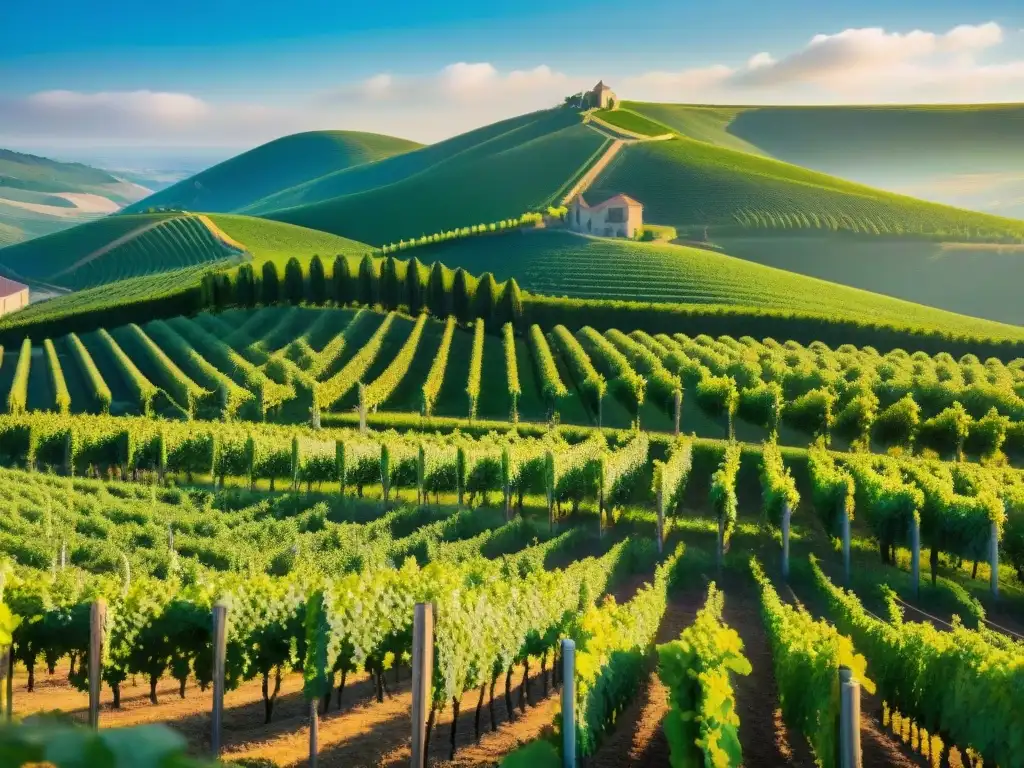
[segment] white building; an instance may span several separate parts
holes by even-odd
[[[29,288],[20,283],[0,276],[0,315],[4,315],[29,305]]]
[[[635,238],[641,234],[643,229],[643,204],[623,194],[619,194],[593,206],[589,205],[581,195],[574,198],[569,206],[567,218],[569,228],[574,231],[598,236]]]

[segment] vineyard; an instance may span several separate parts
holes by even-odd
[[[573,640],[575,755],[616,764],[635,752],[621,743],[635,727],[651,765],[705,757],[725,765],[780,763],[756,729],[782,729],[793,746],[788,763],[833,765],[840,738],[839,666],[849,667],[874,705],[861,727],[871,735],[864,758],[913,765],[914,753],[1017,766],[1016,716],[1024,658],[1009,626],[1024,623],[1024,592],[1012,571],[1024,572],[1024,475],[1015,470],[964,464],[660,437],[641,433],[458,436],[117,417],[11,415],[0,420],[0,487],[8,512],[0,534],[7,565],[3,602],[20,621],[13,629],[13,711],[23,714],[59,701],[79,718],[89,684],[90,604],[104,600],[106,641],[100,671],[105,726],[169,720],[196,753],[209,750],[209,727],[189,726],[208,704],[214,646],[213,606],[228,605],[223,685],[236,706],[223,757],[265,757],[282,766],[302,763],[309,743],[303,698],[319,711],[320,763],[327,765],[389,765],[407,761],[414,603],[433,603],[436,619],[425,751],[436,764],[517,764],[526,759],[557,767],[565,720],[554,718],[551,703],[565,683],[564,639]],[[917,545],[931,551],[930,575],[902,562]],[[932,696],[952,673],[967,700]],[[957,566],[960,561],[995,567],[976,582]],[[788,583],[776,575],[779,558],[795,566]],[[861,606],[875,603],[879,582],[885,620]],[[777,695],[784,721],[771,725],[770,703]],[[931,618],[920,624],[902,613],[924,609]],[[848,567],[827,539],[841,537]],[[999,611],[994,627],[980,601]],[[395,728],[382,725],[405,710]]]
[[[287,305],[158,320],[25,343],[6,351],[0,370],[0,392],[9,414],[33,411],[156,415],[176,419],[199,418],[310,424],[312,408],[322,421],[345,421],[362,407],[371,422],[387,425],[389,418],[411,415],[428,429],[435,418],[543,426],[549,422],[618,428],[639,424],[648,430],[760,441],[774,435],[785,444],[804,446],[820,438],[840,447],[913,453],[945,459],[1024,456],[1024,367],[1021,362],[896,350],[882,355],[874,349],[739,338],[597,331],[587,325],[575,333],[560,325],[546,333],[535,325],[522,334],[496,309],[490,324],[482,319],[461,328],[454,315],[442,323],[422,314],[416,320],[402,313]]]
[[[476,275],[490,270],[499,279],[515,278],[524,291],[587,300],[657,302],[692,305],[739,306],[792,312],[833,313],[842,306],[842,316],[870,323],[880,321],[926,328],[971,330],[980,333],[1016,333],[1007,326],[897,299],[760,265],[711,250],[676,245],[581,237],[558,231],[538,231],[489,237],[484,240],[465,239],[425,245],[414,252],[421,261],[458,265]],[[588,265],[584,271],[575,267],[581,263]]]
[[[1020,327],[960,315],[722,255],[706,231],[757,239],[766,233],[820,231],[838,239],[1021,242],[1022,223],[900,197],[752,153],[737,126],[762,119],[739,108],[630,104],[595,116],[622,130],[673,140],[627,143],[587,195],[633,194],[647,216],[705,247],[590,238],[559,230],[558,196],[593,163],[608,139],[568,106],[516,117],[428,146],[373,134],[322,131],[278,139],[155,194],[149,205],[222,212],[128,213],[2,250],[4,269],[62,294],[0,319],[0,718],[0,764],[156,768],[427,768],[758,767],[1024,768],[1024,336]]]
[[[1021,242],[1024,226],[1016,220],[954,208],[886,192],[757,155],[679,137],[673,141],[639,143],[625,147],[595,182],[591,192],[597,200],[620,192],[645,202],[645,219],[682,228],[710,226],[717,230],[765,232],[813,231],[881,236],[927,236],[961,241],[978,240]]]

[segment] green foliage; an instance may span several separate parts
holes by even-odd
[[[576,641],[576,730],[577,754],[584,759],[595,754],[602,739],[612,728],[618,716],[628,705],[638,690],[645,672],[645,662],[666,607],[666,595],[672,570],[683,553],[681,547],[656,569],[654,581],[642,587],[631,601],[620,606],[610,596],[599,606],[588,609],[566,633]]]
[[[389,309],[396,309],[403,297],[402,287],[399,280],[397,262],[393,256],[389,256],[381,262],[379,282],[380,301],[383,306]]]
[[[319,306],[324,304],[327,299],[327,288],[326,277],[323,262],[319,255],[315,254],[310,261],[309,266],[309,298],[312,303]]]
[[[867,663],[862,655],[857,654],[851,641],[826,622],[814,620],[801,605],[792,606],[782,602],[757,559],[750,559],[751,569],[760,589],[762,616],[769,639],[783,717],[790,728],[803,734],[810,741],[817,763],[827,768],[837,766],[840,704],[839,666],[847,666],[866,691],[873,693],[876,686],[866,675]]]
[[[87,764],[92,768],[118,768],[129,764],[138,768],[212,768],[214,764],[186,757],[186,739],[165,726],[156,724],[98,731],[41,718],[31,722],[14,725],[8,724],[0,728],[0,750],[11,765],[45,764],[60,768],[75,768]]]
[[[873,435],[878,441],[888,445],[911,446],[920,422],[920,407],[914,400],[912,396],[908,394],[881,412],[876,419],[873,426]]]
[[[707,600],[691,626],[684,630],[679,639],[657,646],[659,661],[658,671],[661,681],[668,688],[671,707],[662,724],[670,747],[672,768],[727,768],[742,765],[742,752],[738,734],[740,721],[736,711],[731,675],[749,675],[753,669],[743,653],[743,644],[737,632],[723,623],[724,596],[712,581],[709,587]]]
[[[509,278],[504,284],[496,310],[498,321],[503,324],[510,323],[518,327],[521,323],[523,315],[523,308],[522,293],[517,282],[514,278]]]
[[[479,318],[474,321],[474,327],[468,378],[466,390],[469,400],[469,419],[475,418],[480,394],[483,366],[484,338],[485,327],[483,318]]]
[[[427,303],[432,313],[439,318],[449,316],[453,310],[452,303],[452,295],[446,282],[444,266],[436,260],[431,266],[427,284]]]
[[[271,261],[265,261],[261,270],[260,293],[260,300],[263,305],[271,305],[277,303],[280,297],[279,277],[276,264]]]
[[[348,258],[342,254],[335,257],[332,272],[332,297],[339,304],[346,304],[356,299],[356,288]]]
[[[487,323],[491,323],[494,318],[497,304],[499,291],[492,273],[486,272],[478,278],[477,285],[473,301],[473,316],[482,319]]]
[[[366,254],[360,262],[358,272],[358,301],[368,306],[374,305],[380,296],[378,288],[379,278],[376,264],[370,254]]]
[[[762,445],[760,472],[764,513],[774,525],[780,525],[785,505],[794,512],[800,501],[800,496],[789,468],[784,465],[782,453],[777,443],[767,442]]]
[[[409,310],[410,314],[417,315],[425,308],[425,293],[422,275],[422,263],[414,256],[406,265],[406,269],[404,302]]]
[[[453,279],[452,294],[452,302],[453,312],[461,323],[468,323],[472,317],[471,313],[473,308],[473,297],[469,282],[468,273],[460,267],[455,270]]]
[[[738,503],[736,491],[736,478],[739,471],[741,452],[740,446],[736,443],[729,443],[724,450],[721,462],[712,477],[710,492],[710,500],[719,520],[724,522],[722,546],[727,547],[732,532],[735,526],[738,508]]]
[[[560,768],[562,764],[561,757],[557,748],[548,741],[536,740],[528,743],[505,756],[500,763],[501,768]]]
[[[6,407],[7,413],[16,414],[24,414],[27,408],[29,379],[32,353],[32,345],[30,339],[25,338],[22,343],[17,361],[13,380],[7,398]]]
[[[813,566],[815,581],[839,627],[850,634],[875,670],[880,699],[922,727],[962,748],[969,746],[988,764],[1012,764],[1024,744],[1024,738],[1016,724],[1016,714],[1024,704],[1024,691],[1015,681],[1020,679],[1024,658],[1010,650],[993,646],[982,633],[967,629],[956,620],[951,631],[938,630],[929,623],[904,622],[898,609],[893,622],[884,622],[866,612],[857,597],[833,585],[814,561]]]

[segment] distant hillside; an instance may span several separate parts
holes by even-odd
[[[118,178],[108,172],[77,163],[64,163],[41,157],[0,149],[0,247],[66,229],[117,211],[124,205],[140,199],[149,193],[148,189]]]
[[[1024,108],[1023,104],[913,106],[734,107],[624,102],[622,106],[692,138],[729,148],[761,154],[883,188],[931,200],[1024,219]]]
[[[264,201],[253,210],[275,219],[336,233],[377,245],[451,228],[489,222],[547,205],[609,139],[581,123],[578,113],[564,108],[534,113],[495,124],[409,154],[328,177]],[[272,207],[299,199],[320,201],[273,212]]]
[[[249,205],[266,196],[324,175],[415,150],[422,145],[408,140],[378,134],[346,131],[319,131],[295,134],[272,141],[221,163],[159,191],[131,207],[129,211],[140,211],[156,207],[203,211],[230,212]]]
[[[557,230],[537,230],[498,235],[464,238],[407,250],[400,255],[407,258],[415,256],[427,265],[436,260],[452,268],[460,266],[475,274],[491,271],[499,282],[513,276],[524,290],[550,295],[594,299],[737,306],[817,313],[861,321],[892,323],[963,333],[1019,338],[1024,337],[1024,329],[954,313],[765,266],[709,250],[674,245],[588,237]]]
[[[865,186],[777,160],[682,137],[671,140],[627,145],[596,180],[589,193],[595,200],[622,192],[645,203],[645,220],[693,230],[707,226],[717,229],[739,230],[773,234],[794,230],[853,233],[894,236],[921,235],[955,239],[995,240],[1017,242],[1024,240],[1024,222],[935,204]]]
[[[369,246],[329,234],[262,219],[226,214],[201,215],[174,213],[153,213],[112,216],[65,231],[0,250],[0,273],[22,281],[47,287],[76,290],[228,259],[252,258],[258,262],[269,258],[283,264],[291,255],[308,257],[316,253],[331,259],[335,254],[359,255],[370,250]]]

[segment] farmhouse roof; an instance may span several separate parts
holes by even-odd
[[[4,277],[0,277],[0,297],[4,297],[12,295],[28,288],[28,286]]]
[[[594,87],[593,92],[597,93],[603,90],[611,91],[611,88],[603,83],[603,79],[599,80],[598,84]]]
[[[589,205],[583,200],[582,196],[577,197],[581,207],[587,208],[593,210],[599,210],[614,204],[625,205],[628,207],[643,207],[642,203],[624,194],[619,193],[595,205]]]

